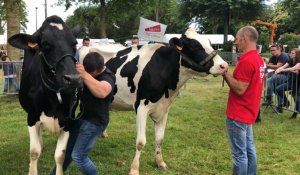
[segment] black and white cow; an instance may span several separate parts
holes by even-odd
[[[63,175],[62,164],[64,160],[64,155],[69,135],[69,122],[73,108],[76,102],[77,87],[81,86],[82,81],[75,68],[76,61],[74,57],[76,50],[76,46],[77,42],[75,36],[80,31],[75,29],[73,31],[69,30],[61,18],[57,16],[51,16],[46,19],[41,26],[33,35],[23,34],[17,34],[9,38],[8,42],[13,46],[24,50],[25,51],[19,95],[19,100],[21,105],[27,113],[27,118],[30,141],[30,160],[29,175],[38,175],[37,163],[43,146],[40,127],[43,122],[48,129],[59,133],[55,155],[55,159],[57,168],[56,175]]]
[[[224,69],[228,69],[228,65],[212,48],[208,39],[203,38],[192,29],[188,29],[180,39],[176,38],[171,39],[170,46],[159,44],[150,44],[142,46],[133,46],[128,48],[120,45],[110,45],[86,47],[81,50],[80,60],[87,52],[92,51],[99,52],[105,59],[107,67],[116,74],[116,90],[111,107],[118,109],[125,110],[131,109],[136,111],[136,127],[137,131],[136,148],[136,153],[133,161],[131,165],[130,175],[139,175],[139,159],[143,148],[146,143],[146,120],[149,115],[154,122],[155,128],[155,140],[156,144],[155,157],[156,162],[159,167],[164,170],[168,169],[167,164],[163,160],[161,147],[163,139],[168,115],[168,111],[171,104],[177,96],[179,90],[188,80],[194,76],[201,75],[205,76],[209,74],[217,75],[222,73]]]

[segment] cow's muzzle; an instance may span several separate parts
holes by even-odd
[[[64,83],[65,84],[69,86],[67,87],[75,88],[84,86],[83,85],[83,81],[79,74],[72,74],[68,75],[64,75],[63,79]]]

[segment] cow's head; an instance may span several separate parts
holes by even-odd
[[[223,69],[227,69],[228,68],[228,64],[218,55],[216,51],[212,48],[209,40],[203,37],[202,37],[196,32],[193,29],[189,28],[182,36],[180,39],[176,38],[172,38],[170,41],[170,46],[176,48],[177,51],[182,55],[182,59],[181,64],[185,67],[189,68],[197,72],[203,72],[207,74],[211,74],[216,75],[221,74]]]
[[[68,28],[60,17],[56,16],[51,16],[46,19],[43,23],[41,27],[32,35],[24,34],[17,34],[9,38],[8,42],[13,46],[17,48],[24,49],[36,49],[39,58],[41,62],[40,74],[41,74],[44,85],[49,88],[56,91],[77,87],[83,82],[75,68],[76,60],[74,57],[76,50],[76,46],[77,42],[75,37],[79,32],[79,27],[74,28],[72,31]],[[32,58],[23,58],[26,59],[34,59]]]

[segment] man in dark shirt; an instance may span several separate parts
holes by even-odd
[[[77,165],[82,174],[91,174],[95,175],[99,174],[96,169],[94,163],[89,159],[88,154],[91,151],[100,135],[106,128],[109,122],[109,105],[111,102],[113,94],[113,90],[115,85],[115,76],[109,69],[105,67],[103,57],[99,54],[95,52],[91,52],[86,55],[84,59],[83,64],[77,64],[76,68],[84,82],[84,86],[81,100],[83,105],[83,112],[82,117],[74,122],[70,131],[70,136],[68,142],[65,158],[63,166],[63,170],[66,171],[67,167],[73,160]],[[54,169],[51,174],[55,174],[55,169]]]
[[[269,64],[268,62],[267,67],[270,70],[275,70],[280,67],[282,66],[289,61],[289,58],[287,54],[283,52],[283,49],[281,45],[279,44],[275,44],[270,47],[272,56],[269,60]],[[281,73],[272,76],[267,79],[267,93],[265,105],[270,105],[272,102],[272,96],[274,92],[274,90],[278,85],[283,83],[287,81],[288,78],[286,74],[285,73]]]

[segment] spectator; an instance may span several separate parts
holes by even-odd
[[[16,68],[14,64],[13,64],[8,56],[4,55],[2,55],[1,59],[3,62],[2,67],[4,74],[5,81],[4,82],[4,87],[3,92],[6,93],[8,92],[9,84],[11,84],[12,83],[14,87],[16,92],[20,91],[19,90],[19,86],[16,80]]]
[[[276,89],[276,93],[277,93],[279,98],[278,103],[279,104],[278,109],[277,107],[278,112],[282,112],[282,109],[284,98],[286,102],[287,100],[286,96],[284,92],[288,90],[292,90],[292,95],[295,101],[295,111],[290,118],[292,119],[296,118],[298,111],[300,111],[300,103],[298,98],[297,97],[297,93],[298,89],[295,88],[299,87],[300,80],[299,82],[300,59],[300,50],[297,48],[293,48],[290,52],[290,61],[275,71],[275,74],[278,74],[282,72],[291,72],[289,75],[289,81],[283,84],[278,86]]]
[[[100,173],[98,173],[94,164],[87,155],[92,149],[96,143],[98,137],[106,128],[109,122],[109,108],[108,108],[112,98],[115,81],[115,76],[109,69],[105,67],[104,62],[104,58],[99,54],[95,52],[91,52],[86,55],[84,59],[83,64],[77,64],[76,68],[82,78],[84,82],[84,85],[82,97],[82,102],[84,110],[80,119],[74,121],[74,123],[71,127],[69,140],[68,141],[67,148],[63,165],[63,170],[64,172],[73,160],[77,165],[82,174],[96,175]],[[54,168],[51,174],[55,174],[56,168]]]
[[[85,46],[85,47],[89,47],[90,42],[90,38],[88,37],[84,37],[82,41],[82,46],[77,49],[75,56],[76,59],[79,63],[80,50],[81,48]]]
[[[3,46],[3,44],[0,48],[0,54],[5,55],[6,55],[6,52]]]
[[[134,36],[131,40],[131,45],[139,45],[139,38],[135,36],[135,38]]]
[[[287,63],[289,60],[289,58],[287,54],[283,52],[283,49],[281,45],[279,44],[275,44],[270,47],[272,56],[269,60],[269,63],[267,64],[267,68],[275,70]],[[282,84],[288,80],[288,78],[286,74],[284,73],[277,73],[279,74],[275,74],[267,79],[267,91],[266,100],[264,104],[264,105],[268,105],[272,104],[272,96],[274,92],[274,90],[278,85]],[[289,106],[289,102],[287,101],[285,101],[285,106]]]
[[[253,26],[247,26],[240,29],[239,30],[236,35],[236,39],[235,43],[242,54],[238,59],[233,75],[230,75],[225,69],[223,76],[230,89],[229,94],[226,113],[227,116],[226,121],[227,133],[233,161],[233,175],[239,175],[256,174],[257,168],[256,153],[254,141],[252,125],[257,117],[259,110],[265,73],[265,64],[256,49],[256,44],[258,37],[258,32]]]

